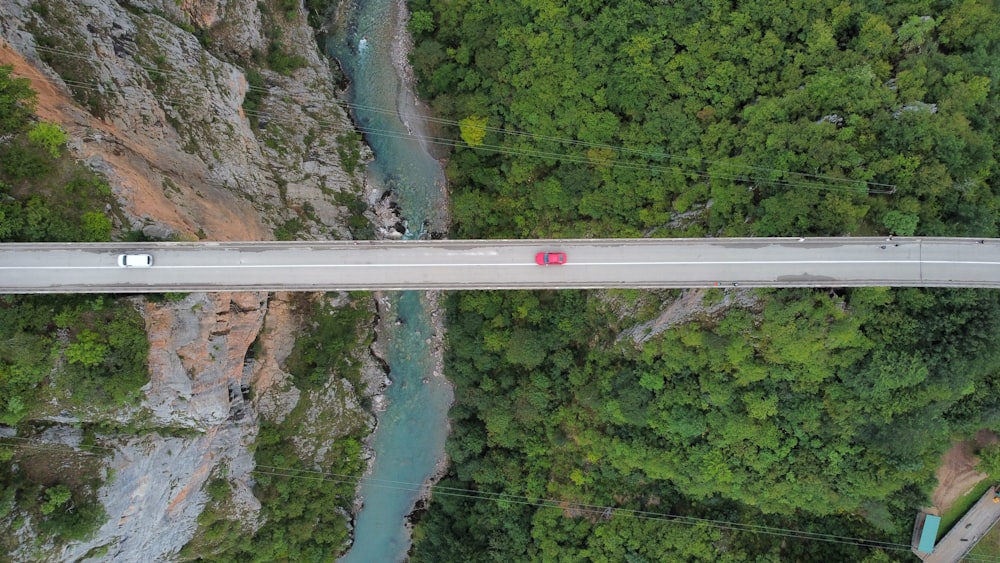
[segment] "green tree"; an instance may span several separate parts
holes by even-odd
[[[899,29],[897,33],[897,37],[900,44],[906,49],[919,49],[928,41],[932,30],[938,25],[933,17],[912,15],[906,21]]]
[[[61,484],[45,489],[45,499],[40,508],[41,512],[46,515],[50,515],[55,511],[63,507],[71,500],[72,496],[71,491],[64,485]]]
[[[3,148],[0,152],[1,157],[0,164],[0,171],[11,179],[19,181],[26,180],[37,180],[52,172],[54,162],[51,156],[47,151],[26,143],[16,143]]]
[[[512,333],[507,344],[506,359],[514,365],[518,365],[530,370],[542,364],[546,356],[546,350],[539,335],[530,330],[524,329],[518,329]]]
[[[976,469],[988,474],[991,478],[995,480],[1000,477],[1000,444],[993,444],[983,448],[979,452],[979,462]]]
[[[486,132],[486,128],[487,118],[473,115],[463,119],[459,122],[462,139],[471,147],[477,147],[482,145]]]
[[[433,15],[430,11],[418,10],[412,13],[408,26],[409,31],[414,35],[419,35],[432,32],[434,29]]]
[[[890,210],[883,216],[883,225],[887,228],[890,233],[901,236],[911,236],[915,234],[919,219],[917,215],[896,210]]]
[[[88,242],[102,242],[110,240],[112,228],[112,224],[110,218],[102,212],[96,211],[89,211],[82,214],[83,232],[83,241]]]
[[[101,335],[88,329],[84,329],[77,336],[74,342],[67,346],[65,355],[70,364],[79,364],[86,367],[95,367],[102,364],[109,354],[110,349]]]
[[[35,101],[37,96],[30,86],[30,81],[26,78],[15,78],[11,76],[14,67],[7,65],[0,65],[0,137],[19,132],[25,129],[33,113]]]
[[[28,132],[28,138],[30,142],[39,147],[44,149],[54,158],[60,157],[60,149],[68,141],[68,136],[64,130],[57,124],[46,122],[37,122]]]

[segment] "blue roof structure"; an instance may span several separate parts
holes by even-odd
[[[921,533],[918,546],[918,551],[929,554],[933,552],[940,523],[941,517],[927,514]]]

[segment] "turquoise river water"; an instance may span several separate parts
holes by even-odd
[[[430,338],[432,334],[430,318],[419,292],[392,293],[388,308],[381,313],[390,320],[385,338],[392,385],[385,391],[389,406],[379,417],[379,423],[371,443],[376,455],[373,472],[362,480],[360,491],[365,503],[355,522],[355,539],[352,548],[340,561],[346,563],[395,562],[405,560],[411,540],[404,521],[419,496],[420,486],[431,476],[443,452],[448,427],[447,416],[453,389],[443,377],[434,377]],[[392,63],[394,38],[400,27],[397,0],[359,0],[353,4],[345,26],[327,45],[328,54],[338,59],[351,82],[350,95],[355,120],[375,154],[375,161],[368,166],[369,185],[374,197],[386,190],[394,191],[409,227],[406,239],[422,236],[426,225],[439,226],[444,172],[418,137],[422,132],[412,96]]]

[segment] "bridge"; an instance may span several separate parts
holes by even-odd
[[[1000,239],[839,237],[835,238],[755,238],[385,241],[273,242],[42,243],[13,243],[0,245],[0,293],[128,293],[261,290],[299,291],[443,289],[447,290],[508,289],[752,287],[841,287],[886,286],[1000,288]],[[118,256],[125,253],[151,254],[152,268],[119,267]],[[567,253],[566,265],[537,266],[535,254],[548,251]]]
[[[998,494],[997,489],[994,485],[988,489],[980,498],[947,533],[941,540],[934,545],[930,553],[920,551],[916,547],[912,551],[926,563],[959,563],[972,549],[992,528],[1000,518],[1000,503],[996,502]]]

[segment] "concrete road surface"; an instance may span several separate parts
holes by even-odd
[[[927,563],[959,563],[966,555],[1000,519],[1000,503],[993,503],[995,488],[990,488],[966,513],[936,545],[932,553],[922,559]]]
[[[1000,287],[1000,240],[917,238],[764,238],[760,239],[630,239],[414,241],[112,243],[0,244],[0,293],[159,292],[243,290],[343,290],[587,288],[618,287],[788,287],[901,286]],[[147,253],[153,256],[152,268],[122,268],[116,258],[123,253]],[[568,260],[563,266],[536,266],[534,254],[544,251],[566,252]]]

